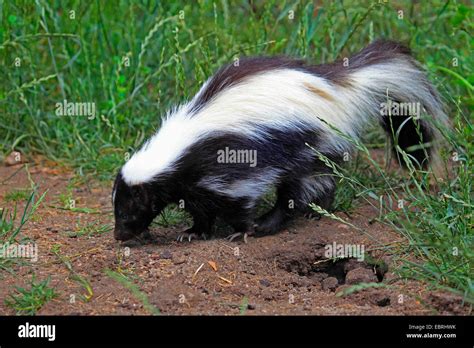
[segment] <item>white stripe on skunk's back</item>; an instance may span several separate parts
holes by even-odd
[[[353,138],[357,136],[357,130],[377,108],[374,100],[364,96],[357,87],[357,81],[351,80],[353,87],[342,87],[325,79],[300,70],[286,69],[276,69],[267,71],[246,77],[241,81],[219,92],[195,114],[189,113],[206,84],[191,102],[182,106],[167,116],[161,128],[122,168],[123,179],[130,185],[147,182],[160,174],[173,171],[173,166],[186,149],[203,137],[214,131],[227,131],[249,137],[263,138],[262,127],[256,129],[255,125],[265,126],[282,130],[312,126],[316,129],[323,129],[333,134],[320,118]],[[337,151],[348,148],[347,143],[338,136],[329,136],[325,145]]]

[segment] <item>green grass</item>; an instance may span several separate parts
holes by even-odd
[[[89,302],[92,298],[94,296],[94,292],[91,284],[89,280],[78,273],[74,270],[71,258],[67,256],[61,255],[61,245],[56,244],[51,247],[51,251],[58,259],[61,263],[65,265],[69,272],[70,273],[68,278],[73,281],[79,286],[83,289],[83,293],[79,294],[79,299],[84,302]]]
[[[113,230],[113,226],[109,224],[101,224],[98,222],[91,222],[93,223],[77,224],[75,231],[70,231],[65,233],[70,237],[79,237],[86,236],[89,238],[96,236],[98,236],[102,234],[107,233]]]
[[[33,276],[28,289],[16,286],[15,287],[16,291],[12,294],[9,294],[4,301],[5,305],[15,310],[18,315],[35,315],[37,311],[43,307],[45,303],[51,300],[57,296],[55,289],[49,286],[49,278],[42,281],[36,281],[34,276]]]
[[[397,172],[385,173],[384,168],[372,158],[366,146],[358,142],[354,142],[360,153],[367,156],[366,163],[370,163],[371,167],[367,165],[361,168],[357,167],[359,162],[355,161],[349,166],[341,167],[319,154],[321,159],[333,170],[333,174],[340,183],[338,190],[355,193],[349,200],[347,195],[337,195],[336,207],[340,206],[355,205],[354,201],[363,201],[372,206],[379,215],[374,220],[381,222],[396,231],[406,239],[407,245],[396,253],[397,258],[403,260],[403,265],[397,272],[404,277],[426,281],[431,288],[442,288],[459,294],[469,303],[474,304],[474,286],[472,278],[472,263],[474,259],[474,213],[473,191],[471,181],[473,177],[472,158],[474,151],[472,125],[466,125],[463,134],[458,134],[456,129],[445,130],[447,140],[457,142],[449,144],[458,151],[456,160],[451,168],[446,167],[441,177],[435,177],[435,182],[430,184],[431,168],[425,171],[416,170],[406,154],[402,153],[403,159],[410,168],[401,175]],[[341,218],[313,205],[314,210],[339,221]],[[370,172],[377,172],[383,183],[370,179]],[[453,119],[457,123],[463,118],[459,112]],[[453,153],[444,153],[444,162],[448,164],[448,157]],[[409,256],[417,256],[417,262],[409,261]],[[350,225],[363,232],[363,228]]]
[[[5,198],[4,196],[4,201],[8,203],[9,202],[18,202],[24,200],[26,200],[28,198],[29,194],[28,190],[22,189],[15,189],[6,193]]]
[[[46,191],[38,197],[38,191],[35,186],[26,197],[27,198],[20,217],[17,219],[18,208],[18,203],[16,200],[13,209],[4,208],[0,209],[0,243],[14,242],[28,221],[33,218],[36,211],[44,199],[47,192]]]
[[[170,205],[169,207],[165,208],[159,216],[155,219],[154,224],[155,224],[161,227],[170,227],[180,225],[186,223],[191,223],[192,219],[190,215],[184,210],[175,205]]]
[[[18,1],[0,2],[0,154],[5,156],[14,149],[26,154],[40,153],[57,162],[74,168],[80,177],[88,176],[104,180],[112,179],[117,170],[137,147],[159,127],[160,118],[170,106],[190,98],[218,66],[244,55],[287,55],[305,58],[316,63],[328,62],[354,53],[376,38],[383,37],[403,41],[411,47],[415,56],[425,67],[444,100],[454,129],[444,131],[447,146],[443,149],[445,162],[456,153],[459,160],[454,163],[453,174],[426,190],[427,174],[411,170],[397,174],[388,174],[364,155],[355,158],[336,174],[340,182],[335,209],[349,213],[364,201],[374,204],[374,217],[403,235],[410,245],[398,255],[404,266],[399,270],[404,276],[423,280],[433,287],[447,288],[462,294],[467,300],[473,297],[472,270],[473,253],[472,180],[473,131],[472,126],[473,88],[474,84],[472,50],[473,11],[466,3],[453,0],[425,2],[399,1],[368,1],[358,3],[346,0],[317,2],[299,1],[200,1],[196,3],[140,1]],[[65,100],[77,102],[95,102],[98,117],[56,116],[56,104]],[[386,148],[384,138],[379,130],[370,130],[360,151]],[[180,210],[171,209],[157,222],[164,226],[177,224],[186,219]],[[0,226],[11,231],[9,214],[4,211]],[[404,209],[395,209],[398,197],[405,197],[408,202]],[[408,263],[408,255],[417,257],[417,264]],[[75,19],[70,18],[70,10],[75,10]]]
[[[141,302],[143,306],[146,311],[153,315],[160,315],[159,309],[149,302],[148,296],[142,291],[139,288],[133,281],[128,278],[125,274],[110,270],[106,269],[105,272],[107,276],[108,276],[117,282],[130,291],[135,298],[136,299]]]
[[[29,220],[34,220],[38,217],[36,213],[47,193],[47,190],[39,196],[38,188],[32,180],[27,170],[31,185],[31,189],[12,190],[7,193],[4,198],[5,206],[0,208],[0,246],[11,243],[20,242],[28,238],[27,236],[22,236],[21,233],[25,228]],[[24,260],[18,259],[13,259],[0,257],[0,271],[13,272],[14,264],[23,264]],[[19,206],[23,205],[23,208],[18,208]]]

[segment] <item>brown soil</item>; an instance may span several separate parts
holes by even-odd
[[[113,225],[113,216],[111,212],[110,187],[96,183],[73,188],[77,208],[98,209],[99,214],[81,213],[51,207],[60,205],[59,195],[64,194],[72,175],[53,169],[30,165],[31,178],[39,187],[40,192],[48,191],[46,199],[20,234],[20,239],[26,237],[38,243],[39,260],[35,263],[24,262],[13,267],[13,274],[0,270],[0,300],[14,291],[14,286],[27,286],[34,272],[38,281],[51,276],[51,284],[60,296],[41,307],[37,314],[82,315],[128,314],[135,315],[149,313],[142,304],[129,290],[105,273],[107,269],[124,272],[147,296],[150,302],[164,314],[213,314],[236,315],[242,312],[246,314],[333,315],[392,315],[469,314],[467,306],[463,306],[459,297],[444,293],[430,291],[424,283],[398,279],[393,272],[397,262],[389,255],[369,250],[381,245],[404,243],[404,239],[377,222],[369,223],[377,214],[370,206],[362,206],[349,217],[340,213],[336,215],[364,229],[371,237],[337,221],[327,218],[319,220],[300,219],[290,228],[274,236],[248,239],[248,243],[228,241],[221,237],[206,240],[178,243],[175,238],[185,226],[170,228],[152,228],[155,242],[127,249],[114,240],[112,231],[74,236],[86,224]],[[328,261],[324,255],[325,245],[334,243],[342,244],[362,244],[372,259],[385,262],[389,269],[354,260]],[[14,189],[31,187],[25,168],[21,169],[10,178],[20,166],[2,167],[0,169],[0,201],[3,207],[13,205],[4,201],[5,194]],[[87,301],[82,297],[88,293],[72,276],[65,263],[54,253],[53,249],[60,250],[60,255],[68,258],[74,271],[91,283],[93,296]],[[372,281],[384,283],[389,287],[375,287],[354,292],[346,296],[336,295],[360,281]],[[0,314],[12,315],[16,312],[1,301]],[[76,301],[71,303],[71,295],[75,295]]]

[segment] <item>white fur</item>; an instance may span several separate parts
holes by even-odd
[[[112,204],[115,204],[116,188],[114,188],[112,194]]]
[[[240,198],[247,198],[250,200],[247,208],[249,208],[255,204],[256,200],[271,189],[271,187],[277,183],[280,175],[281,171],[274,169],[272,170],[267,170],[249,179],[241,179],[230,182],[227,180],[225,176],[213,176],[205,177],[199,181],[197,185],[220,194],[237,199]]]
[[[264,136],[261,130],[254,128],[252,124],[260,124],[281,129],[297,129],[308,123],[323,131],[321,135],[326,137],[319,150],[339,153],[348,150],[352,147],[347,140],[335,134],[326,122],[352,138],[356,138],[368,119],[379,117],[380,99],[388,92],[394,92],[398,96],[436,106],[438,104],[421,81],[425,80],[424,75],[405,59],[394,59],[387,63],[382,63],[361,68],[349,76],[350,87],[342,87],[325,79],[299,70],[285,69],[272,70],[250,76],[236,84],[220,92],[193,116],[189,112],[207,83],[201,89],[193,100],[168,114],[159,131],[122,167],[122,174],[125,182],[131,185],[150,181],[155,176],[173,171],[175,163],[191,145],[214,131],[226,131],[257,138]],[[313,93],[308,85],[324,92],[329,98]]]
[[[302,204],[306,205],[313,202],[316,198],[325,196],[329,190],[331,190],[334,186],[334,181],[328,176],[321,175],[315,174],[317,175],[308,176],[301,179],[302,189],[302,194],[300,198],[299,198]]]

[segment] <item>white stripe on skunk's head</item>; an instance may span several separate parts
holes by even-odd
[[[165,173],[172,173],[176,162],[184,153],[184,151],[206,133],[206,124],[199,125],[195,120],[188,118],[185,112],[186,104],[174,115],[163,120],[163,123],[159,131],[143,145],[141,149],[134,154],[132,156],[121,169],[121,173],[125,182],[130,185],[135,185],[149,182],[153,180],[157,175]]]

